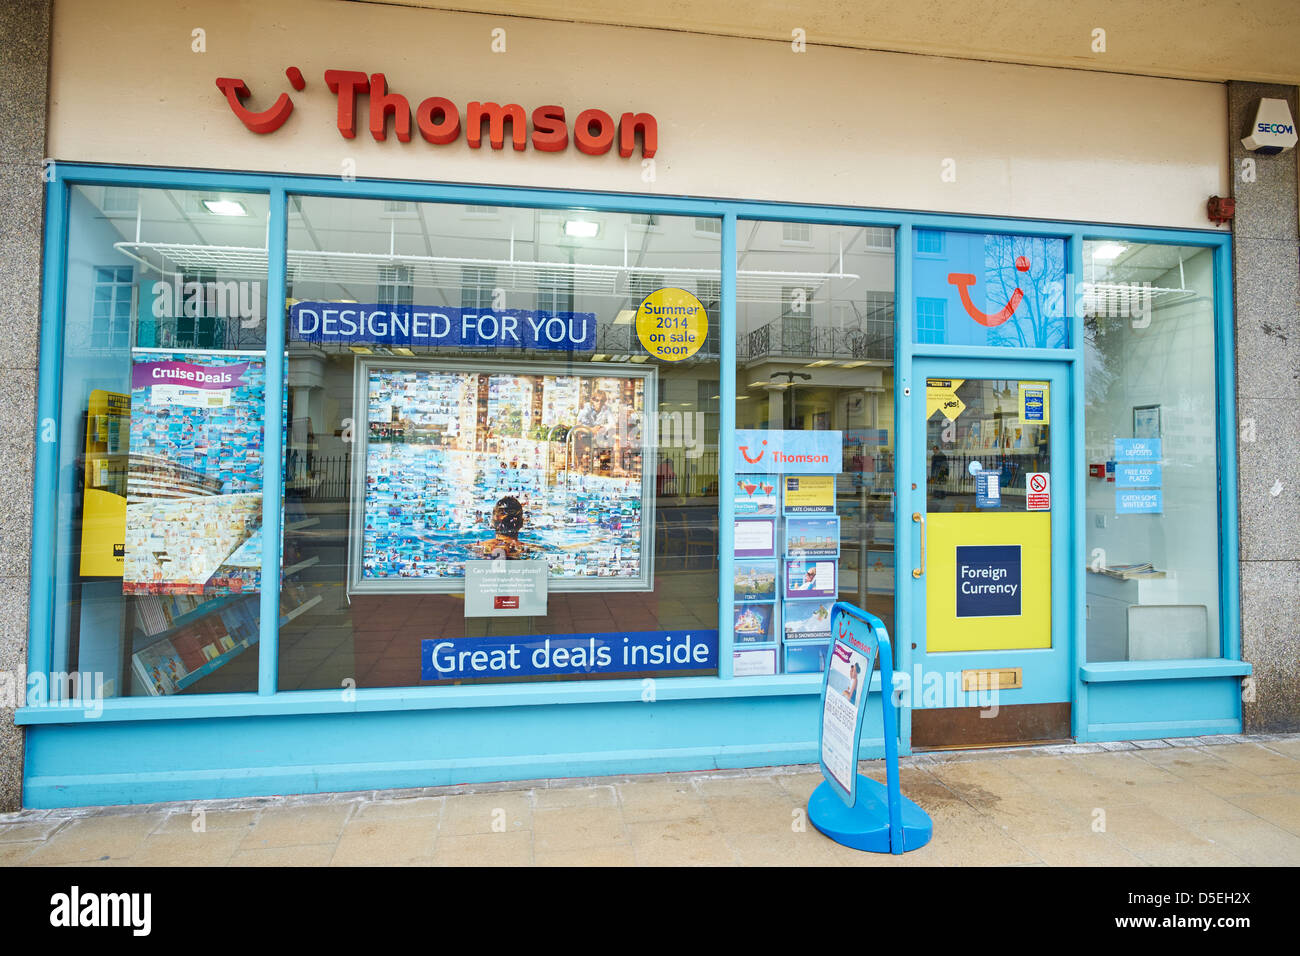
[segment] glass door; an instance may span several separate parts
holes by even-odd
[[[925,391],[912,412],[914,512],[909,517],[916,561],[910,576],[913,606],[912,743],[916,748],[978,746],[1069,738],[1070,731],[1069,578],[1071,468],[1069,462],[1069,366],[1063,363],[926,359],[916,361],[914,381]]]

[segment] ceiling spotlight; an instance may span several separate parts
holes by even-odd
[[[599,223],[582,220],[567,220],[564,224],[564,231],[567,236],[575,238],[593,238],[598,234],[599,228]]]
[[[235,200],[221,199],[203,199],[202,204],[209,213],[222,216],[248,216],[247,208],[240,202]]]

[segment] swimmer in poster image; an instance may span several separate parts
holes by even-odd
[[[519,535],[524,525],[526,517],[524,510],[518,499],[512,496],[504,496],[497,502],[492,511],[491,520],[492,527],[495,534],[493,538],[478,543],[475,547],[476,554],[483,559],[521,560],[531,556],[533,549],[519,541]]]

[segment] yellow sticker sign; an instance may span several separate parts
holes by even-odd
[[[956,396],[956,391],[966,380],[927,378],[927,421],[937,411],[942,413],[947,420],[955,421],[966,408],[964,402]]]
[[[691,292],[676,288],[663,288],[650,293],[639,305],[636,316],[636,328],[639,340],[649,354],[664,361],[680,361],[694,355],[703,345],[708,333],[708,320],[705,308]]]
[[[1050,425],[1050,382],[1021,381],[1019,385],[1019,399],[1018,406],[1020,423]]]

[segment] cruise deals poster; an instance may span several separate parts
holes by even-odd
[[[230,594],[257,590],[260,586],[258,562],[248,563],[242,556],[256,550],[261,524],[261,490],[264,433],[262,412],[265,393],[265,365],[263,356],[247,353],[142,351],[133,353],[123,593]]]

